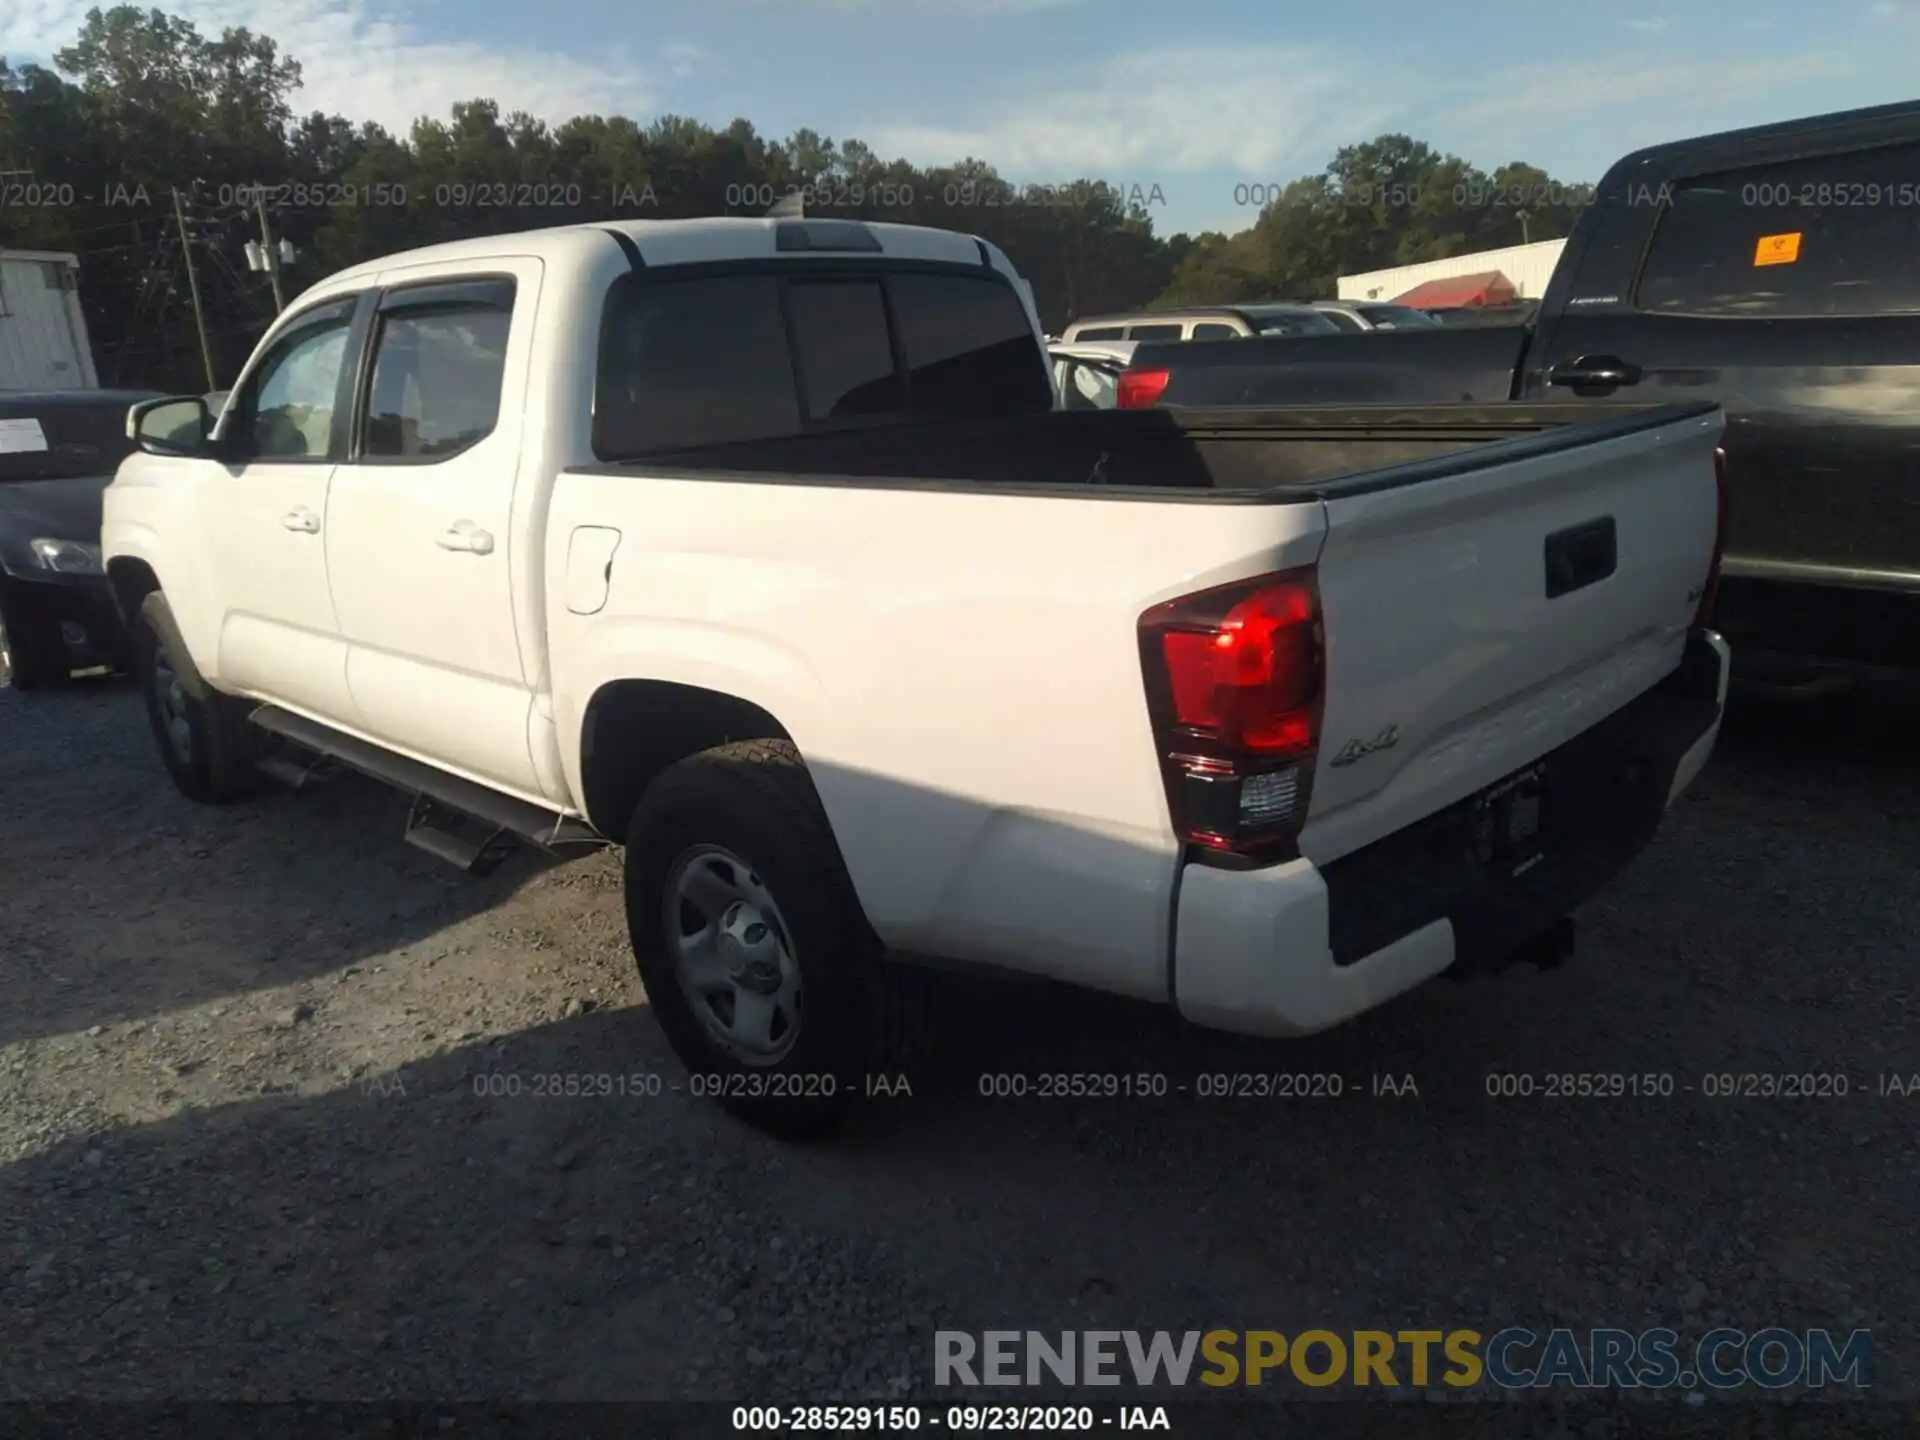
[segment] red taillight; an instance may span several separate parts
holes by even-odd
[[[1254,860],[1286,857],[1304,820],[1319,734],[1324,683],[1324,640],[1314,573],[1306,568],[1189,595],[1156,607],[1141,616],[1140,635],[1149,705],[1175,825],[1183,841]]]
[[[1694,624],[1698,627],[1711,626],[1727,537],[1728,519],[1728,490],[1726,476],[1726,457],[1724,449],[1717,447],[1714,452],[1714,468],[1716,487],[1716,532],[1710,565],[1696,612]]]
[[[1167,388],[1171,373],[1165,369],[1153,370],[1128,370],[1122,371],[1118,378],[1116,404],[1120,409],[1139,409],[1152,408]]]

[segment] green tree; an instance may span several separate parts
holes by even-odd
[[[77,252],[97,361],[108,382],[189,387],[201,382],[172,190],[180,190],[220,363],[234,365],[274,316],[267,279],[246,269],[241,249],[260,232],[252,187],[268,186],[270,224],[301,253],[285,280],[289,293],[358,260],[466,236],[593,220],[763,213],[770,199],[803,188],[815,213],[952,228],[997,243],[1030,280],[1049,329],[1080,315],[1142,306],[1330,296],[1338,275],[1567,233],[1581,199],[1535,167],[1511,161],[1489,174],[1401,133],[1340,149],[1322,173],[1293,181],[1241,233],[1161,236],[1154,227],[1157,198],[1091,181],[1037,191],[1007,181],[979,156],[927,168],[877,154],[860,140],[804,129],[774,141],[743,118],[717,129],[692,118],[583,115],[550,123],[475,96],[396,135],[377,125],[295,108],[301,68],[268,37],[240,27],[209,37],[180,17],[127,5],[90,11],[53,68],[0,64],[0,171],[74,197],[75,203],[0,209],[0,244]]]

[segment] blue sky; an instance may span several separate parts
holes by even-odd
[[[1816,10],[1772,0],[1628,0],[1600,6],[1569,0],[1501,0],[1453,12],[1400,0],[1284,7],[1247,0],[664,0],[644,5],[597,0],[162,0],[207,32],[242,24],[274,36],[306,69],[297,108],[335,111],[403,130],[418,113],[444,114],[453,100],[481,94],[554,121],[579,112],[680,113],[718,124],[742,115],[775,137],[804,126],[928,164],[977,155],[1022,182],[1051,183],[1086,177],[1160,191],[1156,229],[1243,228],[1258,207],[1236,202],[1236,185],[1279,183],[1322,168],[1338,146],[1398,128],[1489,167],[1523,158],[1568,181],[1592,181],[1625,150],[1690,133],[1914,97],[1920,0],[1842,0]],[[74,34],[92,0],[6,0],[0,7],[0,55],[43,62]]]

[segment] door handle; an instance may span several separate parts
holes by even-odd
[[[440,547],[446,550],[484,555],[491,553],[494,544],[493,537],[487,532],[474,526],[471,521],[460,521],[442,532],[437,541]]]
[[[1608,355],[1587,355],[1552,367],[1548,373],[1549,384],[1560,386],[1585,387],[1636,385],[1643,377],[1643,369],[1639,365]]]
[[[283,516],[282,523],[284,528],[292,531],[309,534],[319,533],[321,526],[320,517],[305,508],[298,508]]]

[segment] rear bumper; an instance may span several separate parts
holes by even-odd
[[[1451,807],[1322,868],[1304,859],[1268,869],[1235,872],[1196,864],[1184,867],[1175,916],[1174,992],[1182,1016],[1213,1028],[1270,1036],[1300,1036],[1335,1025],[1443,971],[1499,968],[1615,876],[1649,842],[1666,808],[1693,782],[1712,754],[1728,689],[1729,647],[1717,634],[1701,631],[1691,637],[1681,666],[1659,686],[1544,758],[1546,772],[1541,860],[1515,876],[1498,875],[1475,860],[1468,801]]]

